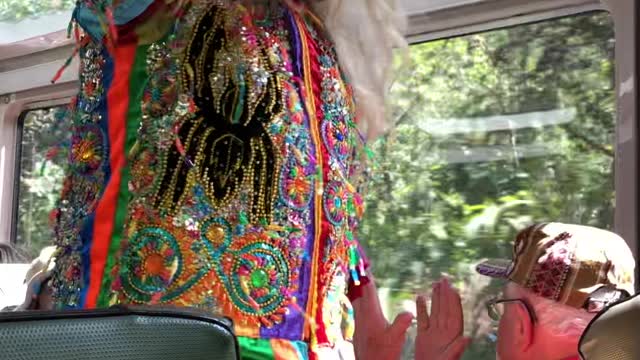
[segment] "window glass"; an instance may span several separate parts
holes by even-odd
[[[484,307],[485,300],[497,295],[502,284],[474,274],[474,266],[483,258],[511,258],[511,245],[516,231],[535,221],[559,221],[585,224],[611,229],[614,216],[614,140],[615,118],[614,77],[614,37],[612,24],[608,13],[598,12],[413,45],[392,90],[392,110],[395,128],[372,148],[377,155],[373,183],[369,188],[366,213],[361,235],[369,253],[385,310],[390,318],[401,310],[412,310],[414,294],[424,292],[442,273],[450,276],[461,291],[464,301],[466,332],[475,339],[473,344],[464,359],[495,359],[493,343],[489,342],[491,326]],[[413,359],[411,346],[407,346],[406,359]]]
[[[31,110],[23,114],[21,118],[21,142],[19,162],[19,182],[17,186],[17,201],[15,229],[15,238],[16,246],[30,259],[36,257],[42,248],[52,244],[52,228],[50,224],[50,214],[59,198],[64,174],[64,168],[66,161],[66,144],[70,139],[69,131],[64,130],[66,107],[55,107],[45,109]]]
[[[76,0],[0,0],[0,44],[12,43],[66,29],[70,18],[71,12]]]

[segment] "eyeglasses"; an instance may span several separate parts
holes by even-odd
[[[489,317],[494,321],[499,322],[504,313],[504,305],[511,303],[518,303],[522,305],[527,311],[530,317],[531,321],[535,324],[537,320],[535,313],[532,307],[526,300],[522,299],[492,299],[486,303],[486,306]]]

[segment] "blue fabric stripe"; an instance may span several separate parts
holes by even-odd
[[[95,208],[85,222],[80,233],[80,237],[82,242],[82,249],[81,253],[82,263],[83,283],[80,295],[80,307],[84,309],[86,302],[86,297],[90,279],[90,268],[91,260],[90,256],[95,218]],[[105,47],[102,52],[105,62],[103,69],[103,78],[102,78],[104,89],[103,98],[98,106],[94,111],[100,115],[101,119],[99,123],[101,129],[104,135],[104,154],[110,154],[109,131],[109,123],[107,99],[107,94],[111,84],[114,66],[113,61]],[[98,200],[101,196],[111,176],[111,172],[109,156],[105,156],[102,167],[104,178],[103,184],[100,184],[100,192],[97,196]]]
[[[309,358],[309,346],[306,342],[296,341],[295,342],[291,342],[295,345],[294,346],[298,352],[299,358],[301,360],[308,360]]]
[[[127,24],[142,14],[155,0],[123,0],[114,10],[114,23],[119,26]],[[74,16],[76,20],[85,31],[89,33],[92,38],[97,40],[101,40],[105,34],[95,11],[88,8],[84,2],[80,2],[77,6],[74,12]]]
[[[128,23],[133,20],[144,12],[155,0],[127,0],[125,1],[121,1],[116,8],[114,18],[116,25],[124,25]]]

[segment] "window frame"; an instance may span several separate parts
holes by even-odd
[[[600,10],[609,11],[604,3],[612,0],[484,0],[465,6],[437,9],[436,11],[419,14],[409,15],[409,21],[408,38],[410,43],[415,43],[442,39],[472,34],[543,21],[550,20],[557,18]]]
[[[432,13],[418,14],[410,17],[408,42],[415,44],[511,27],[597,11],[606,11],[611,17],[614,28],[616,46],[615,51],[616,137],[614,145],[615,151],[615,199],[614,230],[624,238],[638,261],[640,252],[640,244],[638,230],[638,204],[640,200],[638,173],[640,158],[638,151],[638,135],[640,107],[638,96],[640,85],[640,78],[637,74],[640,69],[640,12],[640,4],[633,0],[555,0],[551,1],[502,0],[476,2],[466,7],[439,10]],[[636,266],[636,278],[640,278],[640,266]],[[521,5],[532,11],[521,13]]]
[[[18,217],[19,211],[18,209],[19,199],[21,193],[20,188],[21,172],[22,168],[21,159],[23,151],[23,146],[22,144],[24,128],[24,121],[27,115],[31,110],[23,110],[19,116],[16,125],[16,137],[15,135],[16,143],[14,160],[15,158],[14,169],[12,209],[10,235],[9,240],[11,244],[17,244]]]
[[[24,114],[32,110],[68,105],[77,91],[78,82],[70,82],[19,92],[8,95],[0,95],[0,242],[5,243],[15,244],[15,233],[17,225],[17,196],[16,183],[19,187],[21,139],[21,130],[18,125],[23,119]],[[2,74],[0,74],[0,81],[2,81]]]
[[[640,18],[636,16],[637,2],[633,0],[603,0],[613,15],[616,38],[616,85],[617,105],[615,186],[616,190],[616,213],[615,230],[625,239],[631,248],[637,261],[640,250],[640,244],[638,236],[638,162],[639,158],[638,149],[638,110],[638,87],[634,86],[638,80],[637,53],[640,39],[637,30],[637,23]],[[636,280],[640,274],[640,268],[636,265]],[[636,283],[636,288],[640,290],[640,284]]]
[[[640,2],[634,1],[635,8],[633,13],[635,28],[633,32],[633,40],[635,48],[633,52],[635,56],[634,66],[635,92],[633,100],[634,100],[635,130],[637,135],[640,128],[640,100],[638,97],[638,89],[640,89],[640,36],[637,34],[640,34]],[[635,148],[635,152],[636,156],[634,173],[633,175],[637,184],[640,171],[640,147],[636,139]],[[635,212],[633,216],[637,222],[640,217],[638,213],[638,207],[640,203],[640,191],[636,190],[635,203]],[[640,277],[640,270],[636,265],[636,282]],[[636,285],[636,290],[640,289],[640,285]],[[640,241],[636,238],[639,243]]]
[[[17,241],[18,221],[18,207],[20,195],[21,194],[20,187],[22,165],[21,163],[23,151],[23,146],[22,141],[24,134],[24,124],[26,117],[30,112],[34,111],[57,108],[67,106],[71,100],[71,98],[64,98],[53,101],[35,102],[24,107],[18,118],[16,125],[16,133],[15,160],[15,164],[14,172],[12,210],[10,236],[10,244],[18,245]]]

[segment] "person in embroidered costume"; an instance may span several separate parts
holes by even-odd
[[[356,231],[364,210],[362,195],[367,172],[365,140],[381,130],[386,76],[392,45],[403,43],[386,0],[266,1],[82,0],[77,3],[69,30],[76,38],[80,61],[80,90],[72,105],[72,139],[69,152],[69,169],[59,207],[53,213],[57,251],[51,284],[56,308],[93,308],[124,304],[158,304],[196,307],[233,318],[244,359],[333,359],[352,337],[359,359],[398,359],[411,315],[403,314],[389,325],[383,317]],[[374,40],[369,47],[353,46],[367,38]],[[339,56],[358,49],[360,57]],[[353,14],[365,14],[362,22],[354,21]],[[345,73],[355,81],[347,84]],[[363,76],[362,69],[373,70]]]
[[[578,359],[578,342],[587,325],[599,311],[610,304],[634,293],[634,278],[635,260],[625,241],[617,235],[608,231],[586,226],[556,223],[532,225],[519,233],[515,241],[512,260],[491,260],[481,263],[477,269],[480,274],[509,280],[504,290],[504,298],[491,300],[487,305],[490,317],[494,320],[499,321],[497,355],[499,359],[518,360],[540,359],[547,360]]]

